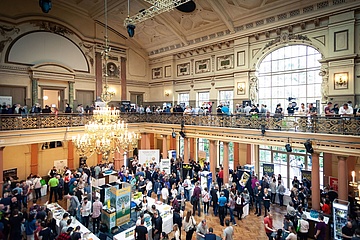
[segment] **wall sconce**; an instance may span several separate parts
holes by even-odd
[[[245,95],[245,82],[238,82],[237,85],[237,94],[240,95]]]
[[[348,74],[347,72],[345,73],[335,73],[334,76],[334,89],[347,89],[348,87]]]
[[[169,90],[165,90],[164,92],[165,96],[169,96],[170,95],[170,91]]]

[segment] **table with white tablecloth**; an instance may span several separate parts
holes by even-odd
[[[66,211],[58,204],[57,203],[47,204],[47,208],[53,212],[54,217],[56,221],[57,231],[59,233],[61,232],[60,227],[60,222],[62,219],[63,215]],[[73,227],[74,229],[78,226],[80,226],[80,230],[82,238],[82,239],[93,240],[99,240],[99,238],[83,225],[77,220],[74,218],[72,218],[73,220],[71,224],[70,223],[70,227]]]

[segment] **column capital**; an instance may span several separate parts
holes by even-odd
[[[3,151],[5,147],[6,146],[2,146],[1,148],[0,146],[0,151]]]
[[[338,160],[347,160],[348,156],[342,155],[337,155]]]

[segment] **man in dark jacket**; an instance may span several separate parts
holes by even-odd
[[[215,186],[210,192],[211,197],[213,205],[214,215],[217,216],[218,210],[218,185],[215,185]]]

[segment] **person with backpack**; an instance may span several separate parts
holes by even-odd
[[[237,225],[234,217],[234,212],[236,205],[236,200],[235,195],[231,192],[229,196],[228,205],[230,216],[230,222],[232,222],[235,226]]]
[[[204,214],[208,215],[209,208],[210,204],[210,195],[208,191],[207,187],[205,187],[202,193],[202,198],[204,205]]]

